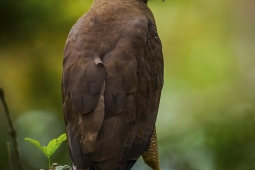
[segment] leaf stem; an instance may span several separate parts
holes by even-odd
[[[48,160],[49,168],[50,170],[51,165],[50,156],[48,156]]]

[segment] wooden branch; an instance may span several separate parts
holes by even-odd
[[[14,170],[14,165],[13,158],[12,149],[10,141],[7,141],[8,156],[9,160],[10,170]]]
[[[8,123],[9,125],[9,134],[11,137],[14,149],[15,156],[17,160],[19,170],[23,170],[21,163],[18,147],[16,136],[16,132],[13,126],[12,120],[10,114],[7,104],[5,100],[4,91],[1,87],[0,90],[0,97],[6,114]]]

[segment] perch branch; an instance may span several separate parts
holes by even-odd
[[[19,170],[22,170],[23,169],[21,163],[18,147],[16,136],[16,132],[13,126],[12,120],[10,114],[7,104],[5,100],[4,91],[1,87],[0,89],[0,97],[6,114],[9,126],[9,134],[11,137],[13,143],[14,149],[14,150],[18,164]]]

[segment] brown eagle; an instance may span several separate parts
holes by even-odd
[[[63,64],[62,87],[63,109],[70,154],[74,169],[81,170],[130,170],[138,158],[142,155],[145,162],[155,170],[160,170],[159,166],[157,142],[155,123],[158,111],[161,92],[163,85],[163,58],[161,42],[158,36],[155,21],[152,13],[147,4],[147,0],[94,0],[93,4],[89,11],[78,20],[69,33],[65,46]]]

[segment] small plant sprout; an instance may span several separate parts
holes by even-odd
[[[48,159],[49,167],[50,169],[51,162],[50,164],[51,160],[50,162],[51,157],[53,154],[58,148],[61,144],[61,143],[67,139],[65,132],[64,134],[63,134],[56,139],[52,139],[48,144],[47,146],[42,146],[39,141],[34,140],[29,138],[26,138],[24,139],[30,142],[40,149],[46,156]]]

